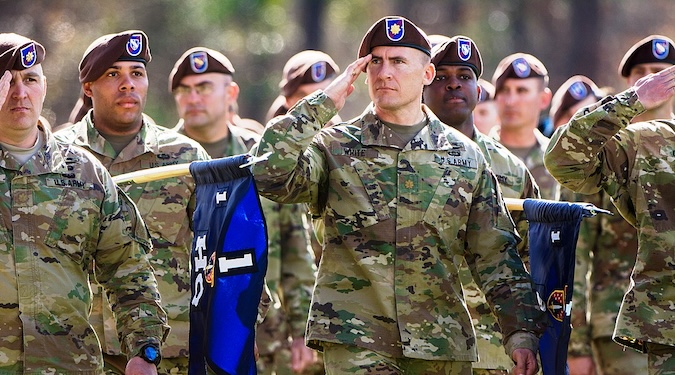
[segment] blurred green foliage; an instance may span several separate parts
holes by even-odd
[[[354,60],[361,38],[371,24],[381,17],[392,14],[404,15],[431,34],[468,35],[476,41],[485,62],[484,78],[491,79],[492,72],[502,57],[515,52],[529,52],[540,58],[550,71],[552,91],[573,74],[585,74],[601,85],[622,89],[624,84],[616,72],[617,64],[630,45],[649,34],[663,34],[675,38],[675,1],[669,0],[405,0],[118,0],[113,2],[94,0],[34,0],[28,1],[0,0],[0,32],[18,32],[41,42],[47,48],[47,58],[44,64],[49,86],[44,115],[55,125],[65,122],[79,94],[78,63],[86,47],[99,36],[129,29],[141,29],[148,34],[153,60],[147,65],[151,88],[145,112],[162,125],[173,126],[177,120],[173,99],[167,88],[168,75],[176,59],[187,49],[200,45],[222,51],[233,63],[236,69],[235,78],[241,89],[239,102],[241,115],[263,121],[266,111],[276,96],[283,66],[289,57],[303,49],[320,49],[330,54],[342,68]],[[369,101],[366,85],[360,81],[341,114],[345,119],[358,115]]]

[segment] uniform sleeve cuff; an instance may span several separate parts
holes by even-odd
[[[532,334],[532,333],[520,331],[514,333],[507,338],[505,345],[505,350],[510,359],[514,350],[519,349],[530,349],[535,355],[538,351],[539,344],[539,340],[536,335]]]

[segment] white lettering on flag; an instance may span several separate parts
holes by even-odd
[[[222,191],[224,192],[217,192],[215,196],[216,205],[227,200],[227,191]]]
[[[206,235],[201,235],[203,236],[198,236],[195,240],[195,250],[197,253],[194,258],[194,264],[196,276],[194,289],[195,291],[191,302],[193,306],[198,306],[200,300],[203,294],[204,290],[204,286],[203,271],[207,265],[207,258],[204,253],[206,249]]]
[[[220,271],[225,274],[233,270],[240,268],[247,268],[253,266],[253,257],[251,253],[246,253],[243,257],[237,258],[231,258],[229,260],[226,256],[218,258]]]

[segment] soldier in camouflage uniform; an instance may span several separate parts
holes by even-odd
[[[82,147],[94,154],[108,169],[113,176],[144,169],[209,159],[208,155],[198,143],[186,137],[149,122],[143,115],[148,86],[146,65],[151,59],[147,37],[142,31],[130,30],[103,36],[92,43],[87,49],[80,63],[80,79],[84,93],[92,99],[93,107],[81,121],[56,133],[60,139]],[[191,296],[189,265],[192,241],[191,219],[195,204],[195,182],[189,174],[175,178],[141,183],[125,183],[120,186],[136,204],[149,229],[153,245],[150,262],[154,268],[162,298],[162,305],[167,312],[172,331],[162,347],[163,359],[158,368],[159,374],[187,373],[189,322],[189,303]],[[110,313],[110,307],[101,293],[102,312],[91,316],[106,324],[105,329],[98,323],[97,328],[107,343],[106,364],[111,372],[124,372],[118,361],[121,354],[111,322],[115,319]]]
[[[299,101],[286,116],[277,117],[268,124],[255,154],[273,153],[252,168],[261,193],[282,203],[308,202],[313,215],[321,216],[325,226],[323,238],[324,249],[311,304],[307,338],[308,345],[323,351],[326,374],[423,374],[471,374],[471,362],[477,360],[474,330],[465,306],[457,268],[464,259],[499,319],[504,334],[506,351],[516,363],[515,374],[533,374],[536,370],[537,337],[545,324],[527,273],[516,250],[518,238],[496,182],[478,146],[461,133],[441,123],[427,107],[421,104],[423,86],[430,84],[435,75],[426,34],[403,17],[386,17],[376,22],[365,35],[356,60],[326,88]],[[372,104],[356,119],[331,127],[321,128],[342,107],[361,71],[366,72]]]
[[[504,147],[493,139],[479,132],[473,122],[473,111],[481,95],[477,80],[482,73],[483,65],[480,53],[475,44],[470,38],[463,36],[456,36],[432,49],[432,62],[436,67],[436,76],[433,82],[424,88],[424,102],[442,122],[460,131],[477,143],[496,176],[504,197],[525,199],[530,198],[540,198],[538,187],[524,163]],[[472,318],[477,338],[476,344],[480,360],[473,364],[473,375],[490,374],[507,374],[514,362],[505,354],[502,342],[502,337],[497,320],[491,312],[484,295],[473,280],[465,263],[461,270],[461,280],[468,308]],[[527,245],[528,225],[524,212],[512,212],[520,235],[524,239],[519,245],[519,253],[525,261],[529,254]]]
[[[493,128],[490,135],[506,147],[523,161],[534,177],[540,189],[541,197],[545,199],[557,200],[559,196],[560,186],[544,167],[543,160],[544,152],[548,144],[548,139],[537,129],[541,112],[549,106],[552,94],[548,87],[549,77],[546,69],[542,62],[532,55],[521,53],[517,53],[505,57],[498,65],[493,75],[492,81],[495,87],[495,99],[497,104],[501,125]]]
[[[571,375],[616,374],[641,374],[646,372],[646,356],[634,351],[627,351],[612,341],[612,335],[623,295],[628,288],[628,282],[635,260],[637,249],[636,229],[619,215],[607,194],[602,191],[589,195],[577,193],[563,187],[561,191],[561,200],[587,202],[611,211],[614,215],[600,215],[585,219],[580,223],[579,236],[576,248],[572,318],[572,329],[568,349],[568,364]],[[553,97],[551,108],[549,113],[555,128],[567,123],[576,111],[596,102],[605,95],[589,77],[578,75],[572,77],[562,84]]]
[[[675,374],[675,310],[673,306],[675,266],[673,238],[675,233],[672,217],[675,205],[673,181],[673,166],[675,162],[675,123],[672,119],[634,123],[630,124],[633,118],[671,99],[675,88],[675,65],[637,81],[631,88],[614,96],[610,96],[576,113],[570,122],[557,130],[553,136],[545,157],[546,166],[561,184],[575,191],[588,194],[603,190],[610,196],[622,216],[638,229],[638,251],[629,289],[624,297],[612,338],[618,343],[647,353],[649,374]]]
[[[260,357],[257,362],[259,374],[288,374],[299,373],[316,362],[315,353],[304,344],[304,333],[315,274],[314,256],[310,246],[306,208],[302,205],[284,205],[262,198],[261,203],[265,217],[268,236],[268,267],[266,275],[266,283],[270,291],[272,303],[263,321],[256,328],[256,342]],[[229,60],[222,53],[203,47],[196,47],[188,50],[177,60],[169,77],[169,89],[173,93],[180,119],[174,129],[200,142],[213,158],[217,158],[246,153],[261,136],[249,130],[234,126],[231,112],[223,110],[236,104],[239,89],[233,78],[234,68]]]
[[[570,375],[581,375],[592,374],[591,368],[600,374],[634,374],[647,372],[647,356],[635,351],[628,351],[612,342],[612,336],[623,296],[629,285],[629,278],[634,265],[637,252],[637,234],[635,229],[619,215],[609,197],[603,190],[585,199],[614,212],[615,216],[602,215],[582,222],[577,250],[577,264],[582,272],[588,269],[589,285],[580,273],[575,273],[575,286],[573,318],[574,329],[570,342]],[[618,72],[626,81],[628,87],[633,86],[642,77],[675,64],[675,47],[671,39],[661,35],[651,35],[635,43],[626,53],[619,65]],[[635,117],[632,122],[646,121],[672,117],[672,99]],[[554,116],[555,123],[566,123],[577,109],[593,103],[594,95],[589,95],[591,102],[583,99],[565,112],[569,117]],[[574,92],[577,98],[581,92],[596,90],[591,80],[584,91],[582,87],[564,92]],[[583,290],[588,293],[588,305],[579,293]],[[565,100],[571,103],[576,100],[571,95],[564,95]],[[557,108],[555,97],[551,110],[558,109],[556,113],[563,112]],[[584,307],[588,308],[589,318],[587,325],[585,313]],[[561,87],[572,87],[571,79]],[[588,256],[592,250],[592,264]]]
[[[94,261],[96,276],[114,303],[118,331],[129,360],[125,365],[130,374],[156,374],[155,365],[138,356],[147,349],[157,349],[168,331],[165,313],[159,305],[160,298],[147,254],[151,247],[144,224],[132,202],[115,185],[105,167],[89,154],[70,144],[58,142],[47,128],[38,120],[46,93],[46,81],[41,66],[46,50],[38,43],[18,34],[0,34],[0,126],[0,216],[1,312],[2,342],[0,346],[0,371],[4,374],[99,374],[104,370],[100,343],[89,321],[92,298],[89,282],[94,276],[90,264]]]

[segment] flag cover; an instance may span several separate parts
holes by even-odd
[[[567,366],[567,351],[571,330],[571,304],[575,263],[575,252],[580,224],[583,218],[592,215],[582,204],[541,200],[526,199],[523,205],[524,211],[529,222],[530,260],[531,275],[537,292],[545,304],[549,323],[548,327],[540,339],[539,346],[543,375],[560,375],[569,373]]]
[[[196,208],[193,216],[194,234],[191,258],[191,282],[192,294],[190,310],[189,365],[189,375],[212,373],[226,375],[257,374],[254,355],[255,326],[267,265],[267,233],[259,199],[250,168],[240,166],[248,161],[247,155],[237,155],[225,158],[191,163],[189,169],[196,182]]]

